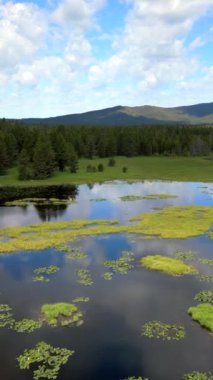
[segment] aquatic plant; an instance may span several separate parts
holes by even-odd
[[[89,286],[93,284],[93,279],[92,281],[91,275],[89,271],[90,270],[83,269],[79,269],[81,270],[77,270],[78,282],[79,283],[86,286]]]
[[[0,229],[0,237],[6,238],[5,242],[0,241],[0,253],[6,253],[18,251],[35,250],[39,250],[54,247],[58,250],[67,243],[78,239],[84,236],[90,236],[108,234],[120,233],[141,234],[149,236],[157,235],[163,238],[184,238],[201,235],[208,232],[210,239],[212,234],[209,231],[213,221],[213,208],[208,206],[177,206],[160,209],[154,212],[144,213],[131,220],[139,222],[137,224],[127,225],[118,225],[118,220],[82,220],[41,223],[28,226],[13,227]]]
[[[194,300],[201,302],[213,303],[213,291],[209,290],[206,290],[202,291],[195,295]]]
[[[132,376],[134,377],[129,377],[122,380],[148,380],[148,378],[140,377],[136,377]]]
[[[113,274],[112,272],[104,272],[102,276],[104,279],[109,281],[112,280]]]
[[[199,260],[202,264],[209,265],[213,265],[213,259],[199,258]]]
[[[170,194],[166,194],[160,193],[162,194],[150,194],[142,196],[133,195],[129,195],[120,197],[121,200],[124,201],[130,201],[145,200],[162,199],[168,199],[177,198],[177,196],[175,195]]]
[[[40,274],[46,274],[48,275],[53,274],[59,271],[59,267],[51,265],[52,266],[46,267],[41,267],[37,268],[33,271],[34,273],[39,275]]]
[[[36,268],[33,272],[37,275],[33,277],[33,281],[36,282],[48,282],[50,281],[48,277],[49,276],[58,272],[59,271],[59,267],[51,265],[52,266],[46,267],[42,267]]]
[[[37,329],[41,328],[42,326],[42,321],[29,319],[22,319],[24,320],[16,321],[14,325],[14,330],[17,332],[22,333],[26,333],[24,332],[30,333]]]
[[[88,297],[79,297],[75,298],[72,302],[74,303],[85,302],[89,302],[90,300],[90,298]]]
[[[200,275],[202,274],[198,275],[197,278],[200,280],[198,281],[204,282],[208,282],[206,283],[210,282],[213,282],[213,276],[211,275]]]
[[[141,335],[150,338],[155,338],[165,340],[179,340],[184,338],[185,336],[185,331],[184,327],[179,325],[173,324],[169,324],[163,323],[159,321],[152,321],[147,323],[142,326]]]
[[[54,347],[50,345],[45,342],[39,342],[34,348],[25,350],[24,353],[17,358],[19,365],[19,369],[30,369],[32,364],[34,369],[36,363],[38,364],[38,368],[33,370],[33,379],[38,380],[43,378],[46,379],[56,379],[62,365],[66,364],[70,356],[74,355],[74,351],[64,348]]]
[[[66,254],[66,258],[76,260],[76,259],[78,260],[82,260],[87,258],[88,256],[86,253],[82,252],[78,252],[76,253],[72,253]]]
[[[193,372],[186,374],[183,376],[183,380],[213,380],[213,374],[210,372],[207,373],[194,371]]]
[[[0,237],[3,236],[8,239],[4,242],[0,242],[0,253],[7,253],[16,251],[39,250],[52,247],[56,247],[56,249],[61,250],[61,245],[64,249],[65,244],[80,238],[82,236],[87,236],[120,232],[120,226],[114,226],[118,222],[114,220],[74,220],[76,221],[53,222],[47,222],[36,224],[29,226],[13,227],[2,229],[0,229]]]
[[[44,304],[41,309],[41,312],[44,320],[51,326],[55,327],[58,325],[64,326],[73,325],[80,326],[83,322],[83,316],[82,312],[78,310],[77,306],[71,303],[54,303],[52,304]]]
[[[196,257],[197,253],[192,251],[179,251],[181,250],[175,252],[175,256],[177,259],[184,260],[192,260]]]
[[[102,202],[108,200],[105,198],[93,198],[89,200],[92,202]]]
[[[44,206],[49,205],[56,205],[54,206],[63,205],[69,205],[75,203],[76,203],[76,201],[72,199],[66,199],[48,198],[22,198],[24,199],[20,199],[4,202],[5,206],[21,206],[36,205],[40,205]]]
[[[197,236],[206,233],[208,233],[213,221],[213,207],[207,206],[173,206],[160,209],[155,212],[147,213],[142,214],[132,219],[132,221],[137,221],[141,222],[137,225],[133,225],[132,230],[136,233],[143,233],[149,235],[155,235],[159,236],[163,238],[176,238],[183,239],[189,237]]]
[[[45,276],[41,275],[37,275],[39,276],[34,276],[33,279],[34,282],[49,282],[50,281],[49,278],[45,278]]]
[[[152,255],[141,258],[140,261],[141,265],[146,268],[151,270],[158,271],[174,276],[179,276],[198,273],[197,272],[197,270],[193,267],[177,259],[159,255]]]
[[[213,332],[213,305],[212,305],[209,303],[203,303],[205,304],[200,304],[194,307],[190,307],[188,310],[188,314],[191,315],[192,319],[197,322],[203,327]]]
[[[13,328],[14,322],[15,322],[13,318],[13,314],[11,312],[12,310],[10,306],[6,304],[0,304],[0,328]]]
[[[123,274],[127,274],[129,270],[133,268],[133,266],[132,264],[134,260],[132,252],[124,251],[123,251],[121,256],[116,260],[112,260],[104,261],[104,266],[112,269],[113,272]]]

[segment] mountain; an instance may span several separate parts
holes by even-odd
[[[102,125],[106,126],[117,125],[138,125],[161,124],[180,124],[199,125],[208,124],[213,125],[213,103],[205,103],[194,105],[170,108],[166,108],[146,105],[145,106],[129,107],[118,106],[100,110],[77,114],[73,114],[47,118],[35,118],[21,119],[22,123],[33,124],[58,125]]]

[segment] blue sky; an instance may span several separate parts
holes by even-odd
[[[43,117],[82,112],[119,105],[136,106],[147,104],[167,107],[213,101],[213,0],[66,0],[6,1],[0,0],[0,117],[14,118],[31,117]]]

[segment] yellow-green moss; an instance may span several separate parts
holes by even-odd
[[[213,305],[212,305],[208,303],[203,303],[205,304],[200,304],[194,307],[190,307],[188,310],[188,314],[191,315],[193,320],[197,322],[203,327],[213,332]]]
[[[132,221],[139,221],[140,223],[136,225],[132,226],[132,232],[145,234],[150,235],[157,235],[163,238],[186,238],[201,235],[209,231],[213,222],[213,207],[205,206],[176,206],[172,207],[167,207],[151,213],[145,213],[138,216],[132,219]]]
[[[52,247],[64,247],[67,243],[86,236],[120,233],[141,234],[149,236],[159,236],[163,238],[184,238],[201,235],[207,232],[211,238],[210,228],[213,222],[213,207],[205,206],[176,206],[161,209],[150,213],[144,213],[131,220],[139,223],[128,225],[115,225],[119,222],[116,220],[82,220],[55,222],[48,222],[27,226],[6,228],[0,230],[0,236],[6,238],[6,241],[0,242],[0,253],[6,253],[18,251],[35,250],[40,250]]]
[[[54,327],[58,325],[64,326],[73,325],[73,324],[78,326],[83,323],[83,316],[82,312],[79,311],[77,306],[71,303],[55,303],[51,304],[44,304],[41,309],[42,315],[44,319],[49,325]]]
[[[153,256],[149,256],[143,257],[140,261],[141,265],[146,268],[151,270],[158,271],[174,276],[180,276],[189,274],[193,274],[197,273],[197,270],[193,267],[185,263],[180,260],[172,258],[159,255],[155,255]]]

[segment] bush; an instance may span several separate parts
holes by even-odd
[[[122,169],[123,173],[126,173],[127,171],[127,167],[123,167]]]
[[[99,172],[103,172],[104,171],[104,167],[102,163],[98,164],[98,170]]]
[[[108,166],[110,167],[114,167],[116,162],[115,163],[115,159],[114,158],[110,158],[108,162]]]

